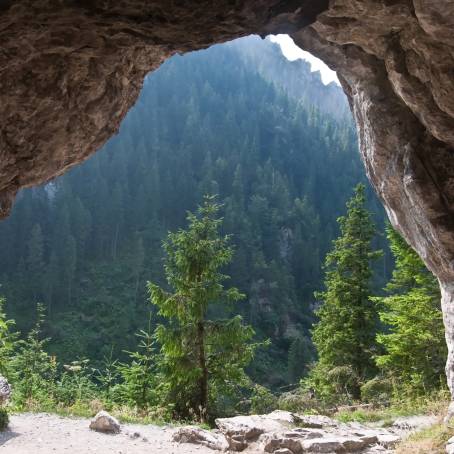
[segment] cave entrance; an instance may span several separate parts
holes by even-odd
[[[354,186],[361,181],[368,184],[358,151],[356,133],[348,102],[332,71],[313,59],[323,73],[313,71],[311,63],[299,58],[298,49],[287,36],[262,38],[252,36],[170,59],[146,77],[141,94],[114,137],[89,160],[47,185],[22,191],[10,217],[0,224],[0,247],[3,256],[0,273],[9,311],[23,333],[31,328],[35,317],[30,316],[37,301],[45,304],[51,352],[64,363],[86,356],[96,365],[107,355],[121,356],[136,345],[135,331],[144,327],[151,306],[147,303],[146,280],[164,283],[161,243],[167,232],[185,226],[186,210],[194,210],[205,194],[217,194],[224,205],[225,232],[233,235],[236,255],[228,271],[234,285],[249,296],[239,311],[263,338],[272,338],[274,349],[261,360],[282,366],[267,372],[267,385],[274,388],[296,383],[305,366],[290,356],[302,339],[307,345],[316,302],[313,293],[322,287],[321,263],[338,231],[336,218],[343,213]],[[385,214],[373,192],[369,189],[370,206],[377,216],[377,222],[383,229]],[[389,257],[384,258],[377,287],[382,286],[388,277]],[[296,366],[286,373],[289,360]]]

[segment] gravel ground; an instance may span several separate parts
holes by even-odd
[[[168,427],[161,427],[150,425],[140,425],[126,424],[122,425],[122,432],[117,435],[109,435],[96,432],[89,429],[89,419],[66,418],[48,414],[22,414],[11,416],[9,428],[4,432],[0,432],[0,454],[89,454],[93,453],[102,454],[188,454],[192,453],[205,454],[216,452],[204,447],[187,444],[180,444],[172,442],[171,437],[175,429]]]

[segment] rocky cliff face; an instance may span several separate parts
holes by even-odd
[[[449,354],[447,370],[451,390],[454,385],[454,159],[454,2],[450,0],[227,0],[194,1],[133,0],[8,0],[0,4],[0,210],[0,214],[7,215],[18,189],[47,181],[90,155],[117,131],[120,121],[137,97],[145,74],[176,52],[185,52],[248,34],[290,33],[300,46],[321,58],[337,71],[352,108],[359,132],[361,151],[369,177],[386,206],[391,221],[417,250],[441,283]]]

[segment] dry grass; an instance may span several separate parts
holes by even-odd
[[[454,434],[454,425],[444,425],[441,419],[440,422],[428,428],[411,435],[396,448],[396,454],[446,454],[446,443]]]
[[[396,454],[445,454],[447,441],[454,436],[454,420],[447,424],[443,423],[443,419],[446,414],[449,401],[445,399],[434,400],[427,407],[425,413],[438,415],[438,422],[432,426],[412,434],[396,448]]]

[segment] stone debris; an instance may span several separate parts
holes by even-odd
[[[105,411],[99,411],[96,415],[91,421],[89,427],[92,430],[105,433],[110,433],[115,434],[120,433],[121,429],[120,422],[119,424],[118,420]]]
[[[397,418],[393,423],[392,427],[399,430],[408,431],[421,430],[421,429],[430,427],[438,422],[438,418],[434,415],[421,415],[419,416],[412,416]]]
[[[11,395],[11,387],[8,382],[6,378],[0,375],[0,405],[7,403]]]

